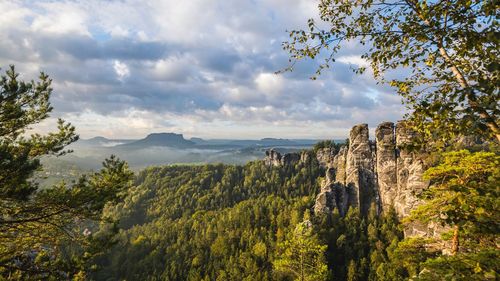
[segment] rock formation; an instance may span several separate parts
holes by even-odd
[[[388,210],[390,206],[394,205],[394,201],[396,197],[397,189],[397,176],[396,155],[397,153],[396,148],[394,128],[394,124],[390,122],[384,122],[378,126],[375,132],[376,142],[376,166],[378,189],[381,201],[381,206],[384,211]]]
[[[298,162],[306,163],[312,160],[316,160],[326,169],[326,174],[319,193],[316,198],[314,209],[315,214],[332,212],[336,210],[344,217],[350,207],[358,207],[362,213],[366,213],[370,207],[375,206],[378,212],[388,211],[393,206],[399,217],[406,217],[420,202],[418,196],[429,184],[421,178],[425,169],[421,155],[408,149],[407,145],[412,141],[413,133],[402,121],[395,125],[391,122],[384,122],[375,129],[375,141],[370,141],[368,124],[360,124],[353,127],[350,132],[349,143],[338,150],[334,148],[322,148],[317,151],[314,159],[312,152],[292,153],[281,154],[273,149],[266,151],[265,163],[270,166],[282,166],[294,164]],[[425,235],[430,236],[438,236],[443,227],[414,223],[406,226],[405,236]]]
[[[301,160],[301,158],[305,158],[307,156],[302,156],[301,154],[297,153],[287,153],[283,154],[283,155],[274,149],[271,149],[266,151],[266,156],[264,159],[264,163],[269,166],[282,166],[295,164]]]
[[[374,162],[372,148],[369,139],[368,124],[361,124],[355,126],[351,129],[349,141],[349,148],[347,153],[346,166],[346,175],[345,184],[348,188],[348,205],[354,207],[359,207],[362,213],[365,213],[369,208],[372,203],[376,203],[376,183],[374,167]]]
[[[397,193],[394,202],[394,206],[397,212],[402,216],[407,216],[413,208],[417,206],[418,200],[417,195],[427,188],[428,184],[421,179],[424,171],[423,161],[415,153],[404,148],[411,140],[413,133],[404,126],[404,123],[401,122],[396,125],[396,145],[401,149],[398,149],[399,154],[397,158]]]
[[[346,179],[346,164],[347,160],[348,146],[343,146],[335,156],[333,160],[332,166],[335,170],[335,181],[341,184],[345,185]]]
[[[316,213],[325,212],[329,212],[333,211],[337,207],[338,207],[335,201],[332,185],[333,184],[332,177],[334,177],[334,173],[332,168],[328,168],[326,171],[325,180],[321,187],[320,193],[317,195],[314,207],[314,212]]]
[[[264,152],[266,153],[266,157],[264,159],[264,163],[268,166],[280,166],[281,164],[281,158],[282,158],[281,154],[273,149],[271,149]]]
[[[333,163],[334,159],[334,158],[338,152],[335,148],[329,147],[325,148],[323,148],[318,150],[316,154],[316,157],[318,161],[322,167],[327,168]]]
[[[315,202],[314,209],[314,213],[327,212],[331,212],[336,208],[341,216],[344,216],[347,211],[348,203],[348,197],[347,190],[346,186],[335,181],[335,169],[331,167],[326,170],[326,176],[321,188],[320,192],[317,197]]]
[[[321,151],[317,159],[327,169],[326,178],[323,183],[321,190],[316,199],[314,209],[316,213],[323,212],[332,212],[336,207],[341,215],[345,214],[350,207],[358,207],[362,213],[366,213],[370,206],[375,206],[379,212],[387,211],[392,205],[399,216],[403,217],[408,215],[411,210],[416,207],[419,201],[417,195],[428,186],[427,182],[423,181],[422,176],[424,169],[423,161],[419,158],[417,154],[405,149],[405,145],[412,139],[412,132],[405,127],[401,121],[395,126],[390,122],[384,122],[378,126],[375,132],[375,143],[369,140],[368,124],[361,124],[353,127],[350,134],[348,147],[344,146],[332,156],[330,151]],[[420,225],[408,230],[412,233],[427,232]]]

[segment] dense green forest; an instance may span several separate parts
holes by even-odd
[[[354,208],[344,219],[337,214],[311,217],[311,207],[324,172],[315,161],[283,167],[267,167],[260,160],[241,166],[211,165],[201,166],[170,166],[149,168],[138,174],[135,183],[122,203],[107,208],[104,212],[119,220],[120,231],[115,245],[109,253],[97,260],[98,270],[92,276],[100,280],[289,280],[286,274],[273,271],[273,262],[279,255],[279,244],[290,238],[295,227],[305,220],[311,220],[320,245],[327,245],[329,249],[325,253],[331,278],[338,280],[375,280],[377,268],[387,260],[386,247],[402,238],[395,215],[378,218],[374,212],[363,219]]]

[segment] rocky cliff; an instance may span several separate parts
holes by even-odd
[[[338,152],[335,148],[331,147],[326,147],[328,148],[319,149],[316,154],[316,156],[321,166],[325,167],[323,168],[328,168],[329,166],[333,164],[335,156],[339,153]]]
[[[387,211],[392,205],[399,216],[404,217],[419,203],[417,196],[429,184],[422,180],[424,165],[422,160],[417,153],[411,152],[404,147],[412,139],[412,134],[401,121],[396,125],[390,122],[384,122],[376,128],[374,141],[369,140],[369,129],[367,124],[356,125],[351,129],[349,139],[349,147],[344,146],[332,156],[331,150],[317,152],[318,161],[327,169],[326,176],[314,207],[315,212],[330,212],[337,208],[341,215],[345,214],[350,207],[358,207],[361,212],[367,212],[371,205],[376,207],[378,212]],[[416,226],[409,231],[413,233],[428,231]]]
[[[376,172],[374,168],[375,156],[373,144],[369,139],[369,132],[367,123],[354,126],[351,130],[349,140],[349,147],[347,153],[345,168],[346,172],[345,185],[348,189],[348,207],[358,207],[362,213],[366,213],[372,203],[376,203],[378,206],[378,199],[376,185]]]
[[[306,157],[298,153],[288,153],[282,154],[274,149],[271,149],[266,151],[266,156],[264,159],[265,164],[269,166],[280,166],[291,165],[296,163],[300,161],[302,157]]]

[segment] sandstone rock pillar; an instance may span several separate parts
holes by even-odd
[[[359,207],[361,213],[366,214],[371,204],[375,201],[376,195],[376,191],[373,154],[369,140],[369,132],[367,124],[361,124],[353,127],[350,132],[349,145],[346,164],[346,184],[348,188],[349,206],[352,207]]]
[[[379,125],[375,131],[376,141],[376,166],[378,189],[380,197],[382,210],[387,211],[394,203],[397,193],[397,182],[396,159],[396,148],[394,128],[394,123],[390,122],[384,122]]]
[[[429,184],[422,179],[422,176],[425,170],[421,155],[417,155],[405,147],[411,142],[414,133],[407,127],[403,121],[399,121],[396,126],[396,142],[398,155],[397,160],[397,196],[394,202],[394,206],[399,216],[404,217],[408,216],[411,210],[415,208],[420,200],[419,200],[418,196]]]

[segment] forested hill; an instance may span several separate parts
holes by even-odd
[[[343,219],[335,213],[319,217],[310,218],[311,211],[324,171],[312,157],[309,161],[281,167],[268,166],[262,161],[249,162],[244,166],[212,165],[151,167],[138,174],[135,184],[123,202],[105,210],[105,214],[118,219],[120,230],[116,244],[108,254],[96,261],[97,269],[93,277],[98,280],[289,280],[287,275],[282,275],[273,269],[273,262],[277,257],[280,245],[291,236],[294,228],[303,221],[311,219],[320,242],[329,246],[326,255],[331,277],[341,281],[347,278],[363,278],[350,280],[362,280],[375,275],[375,270],[386,257],[384,249],[390,242],[399,240],[401,234],[396,228],[396,221],[374,216],[362,219],[354,209]]]

